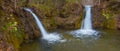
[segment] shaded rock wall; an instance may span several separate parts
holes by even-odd
[[[84,8],[81,3],[81,1],[77,0],[60,0],[62,1],[56,0],[48,0],[42,1],[44,0],[38,1],[32,1],[30,0],[27,6],[31,8],[31,7],[33,8],[35,13],[39,16],[43,23],[45,27],[45,28],[54,29],[58,28],[67,29],[73,29],[80,28],[80,25],[82,20],[84,16],[84,11],[83,7]],[[119,24],[118,22],[120,21],[116,21],[116,15],[120,14],[119,13],[119,6],[120,6],[118,1],[116,0],[100,0],[96,1],[94,6],[93,6],[92,10],[93,24],[94,28],[112,29],[119,29]],[[53,21],[48,21],[51,20]],[[76,19],[73,19],[74,18]]]
[[[44,27],[49,29],[47,30],[54,29],[60,29],[58,28],[66,29],[70,29],[79,28],[80,26],[80,20],[82,19],[81,15],[82,17],[83,10],[82,12],[83,8],[80,4],[80,3],[76,1],[78,0],[74,0],[74,3],[73,0],[60,0],[62,1],[56,0],[45,0],[44,2],[40,1],[35,2],[37,1],[30,1],[27,6],[34,9],[34,11],[38,16],[39,18],[40,16],[41,21],[42,21],[44,26],[46,26]],[[76,19],[73,19],[74,18]]]
[[[1,38],[0,36],[1,40],[0,41],[4,43],[0,43],[1,44],[0,47],[1,47],[0,50],[3,51],[18,51],[19,47],[20,47],[21,43],[30,41],[31,40],[35,38],[40,37],[40,35],[38,31],[36,31],[37,29],[36,25],[33,20],[33,19],[30,14],[27,13],[23,11],[22,7],[18,5],[18,6],[14,4],[17,4],[13,1],[15,0],[2,0],[2,1],[0,0],[0,32]]]
[[[119,29],[119,22],[118,24],[119,21],[118,20],[120,17],[118,16],[120,12],[119,9],[120,9],[119,5],[120,6],[119,2],[120,4],[120,2],[116,1],[118,0],[101,0],[101,1],[100,5],[98,5],[94,6],[93,11],[93,21],[94,23],[93,24],[94,28],[100,28],[100,27],[104,29]]]

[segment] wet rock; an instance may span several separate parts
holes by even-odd
[[[7,43],[1,40],[0,43],[0,51],[15,51],[12,46],[11,46]]]
[[[116,29],[119,29],[120,31],[120,14],[116,15]]]
[[[24,9],[19,9],[17,10],[16,10],[15,14],[17,14],[15,15],[19,17],[17,19],[19,22],[19,28],[23,30],[23,31],[26,36],[25,40],[26,39],[27,40],[28,38],[28,40],[31,39],[35,38],[36,37],[40,37],[39,30],[36,24],[34,19],[33,18],[33,17],[30,13],[23,10]]]
[[[80,17],[75,16],[77,17],[72,16],[74,17],[63,18],[59,17],[55,17],[55,23],[57,24],[57,28],[58,28],[62,29],[60,28],[65,29],[74,29],[76,25],[76,24],[80,24],[80,20],[79,22],[80,18]],[[80,26],[76,28],[78,28],[81,26],[79,25]],[[73,18],[74,18],[74,19],[73,20]]]

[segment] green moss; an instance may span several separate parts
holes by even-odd
[[[102,10],[102,14],[108,21],[112,15],[113,17],[113,15],[109,10],[105,9]]]
[[[10,14],[9,17],[5,17],[7,16],[1,18],[5,18],[4,21],[3,19],[1,23],[2,23],[4,24],[0,27],[2,32],[4,32],[3,37],[4,35],[5,42],[6,40],[9,44],[13,45],[16,50],[20,47],[20,45],[23,41],[24,36],[23,32],[19,29],[18,29],[17,25],[18,27],[18,23],[15,19],[15,16],[12,14]],[[7,15],[7,14],[6,13],[6,15]],[[7,18],[8,19],[6,19],[6,18]]]
[[[108,23],[107,27],[111,29],[115,29],[115,22],[114,18],[110,18],[112,19],[108,21]]]
[[[41,4],[37,5],[35,4],[31,4],[29,5],[37,8],[40,10],[41,10],[42,13],[47,16],[51,16],[52,8],[52,7]]]
[[[54,4],[53,0],[44,0],[44,2],[42,4],[41,1],[36,1],[38,2],[34,1],[29,3],[29,6],[32,7],[36,8],[40,10],[42,14],[48,17],[51,17],[56,14],[53,14],[53,13],[55,6],[55,2]]]
[[[119,6],[120,8],[120,3],[118,1],[114,0],[110,0],[107,4],[107,7],[106,8],[102,10],[102,16],[104,17],[103,21],[104,19],[104,24],[102,25],[106,28],[115,29],[115,23],[116,19],[115,21],[115,15],[120,13]]]
[[[49,30],[54,29],[57,27],[57,26],[53,17],[48,17],[50,18],[47,18],[42,21],[45,28]]]
[[[80,28],[82,20],[83,14],[84,13],[80,13],[80,15],[76,23],[75,24],[75,28]]]
[[[0,0],[0,4],[2,1],[3,0]]]
[[[1,16],[5,16],[5,13],[1,10],[0,9],[0,14]]]
[[[103,26],[106,28],[111,29],[115,29],[115,18],[113,17],[114,15],[115,14],[108,9],[103,9],[102,11],[102,15],[105,19],[104,20]]]
[[[57,27],[57,24],[56,26],[54,18],[49,19],[51,20],[51,27]]]

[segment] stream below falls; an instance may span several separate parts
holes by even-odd
[[[65,31],[60,31],[59,33],[63,35],[65,37],[66,41],[66,42],[61,43],[49,44],[44,41],[40,40],[41,39],[37,40],[36,40],[30,43],[24,44],[21,46],[20,51],[120,51],[120,31],[118,30],[98,30],[101,31],[100,35],[97,37],[91,37],[93,38],[90,37],[76,38],[69,34],[63,33]]]

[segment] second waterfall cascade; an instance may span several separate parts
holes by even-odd
[[[65,41],[63,40],[62,40],[61,36],[59,34],[55,33],[48,33],[45,29],[42,24],[38,18],[35,14],[36,13],[33,13],[31,9],[27,8],[24,8],[24,10],[30,12],[35,20],[38,27],[42,35],[42,39],[46,40],[50,43],[52,43],[58,41]]]
[[[89,5],[85,5],[85,17],[82,21],[81,28],[78,30],[77,30],[70,32],[70,33],[76,37],[81,37],[81,35],[97,35],[99,33],[97,31],[93,30],[92,25],[91,12],[91,7],[93,6]]]

